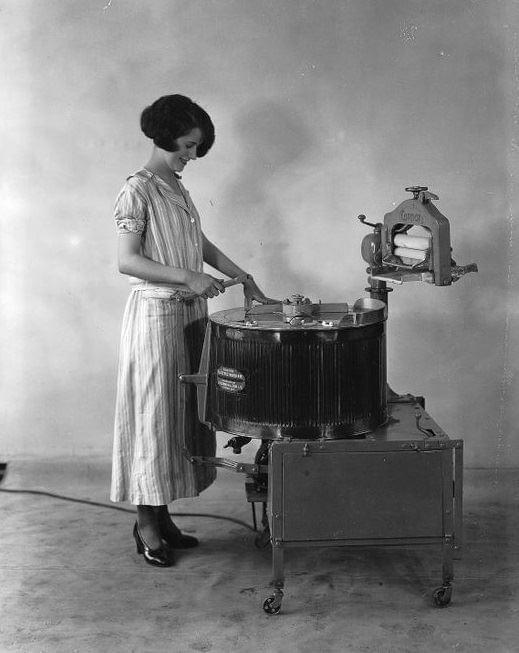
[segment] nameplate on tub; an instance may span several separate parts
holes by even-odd
[[[217,370],[216,379],[218,387],[225,391],[233,393],[240,393],[245,387],[245,376],[239,371],[233,368],[220,366]]]

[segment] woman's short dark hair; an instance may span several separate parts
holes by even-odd
[[[177,150],[175,139],[185,135],[195,128],[199,128],[202,133],[203,140],[197,148],[197,156],[202,157],[206,154],[214,143],[215,135],[214,126],[207,112],[189,98],[179,94],[162,96],[142,112],[140,122],[142,131],[147,137],[151,138],[156,146],[169,152]]]

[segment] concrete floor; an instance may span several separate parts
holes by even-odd
[[[0,650],[32,652],[225,652],[414,652],[519,652],[519,491],[517,471],[465,470],[465,546],[463,559],[455,564],[456,578],[451,606],[441,609],[431,606],[430,593],[441,581],[441,557],[436,547],[407,549],[363,548],[290,549],[286,556],[286,590],[281,614],[269,617],[260,609],[270,581],[270,551],[255,549],[253,532],[240,524],[208,517],[179,517],[176,522],[187,532],[196,534],[203,544],[197,549],[182,553],[173,569],[157,569],[144,564],[131,539],[133,515],[104,508],[65,502],[42,496],[1,493],[0,590]],[[12,460],[3,487],[43,489],[96,501],[106,501],[110,472],[108,460]],[[172,507],[177,512],[212,513],[251,522],[250,506],[244,501],[243,476],[223,469],[216,483],[200,499],[180,501]]]

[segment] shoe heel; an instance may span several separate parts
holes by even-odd
[[[168,551],[162,547],[154,550],[150,549],[149,547],[143,539],[138,529],[137,523],[135,523],[133,533],[138,553],[143,555],[146,562],[151,565],[161,567],[171,567],[174,563],[174,559]]]
[[[137,553],[142,555],[144,551],[144,547],[139,533],[137,523],[135,523],[133,531],[133,535],[135,540]]]

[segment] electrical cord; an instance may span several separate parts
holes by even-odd
[[[136,510],[119,506],[83,499],[63,495],[41,490],[20,489],[0,488],[0,492],[18,494],[29,494],[48,497],[70,502],[77,503],[110,509],[133,514],[136,514]],[[201,517],[218,519],[232,522],[253,531],[255,530],[252,526],[241,520],[226,516],[209,513],[169,513],[174,517]]]

